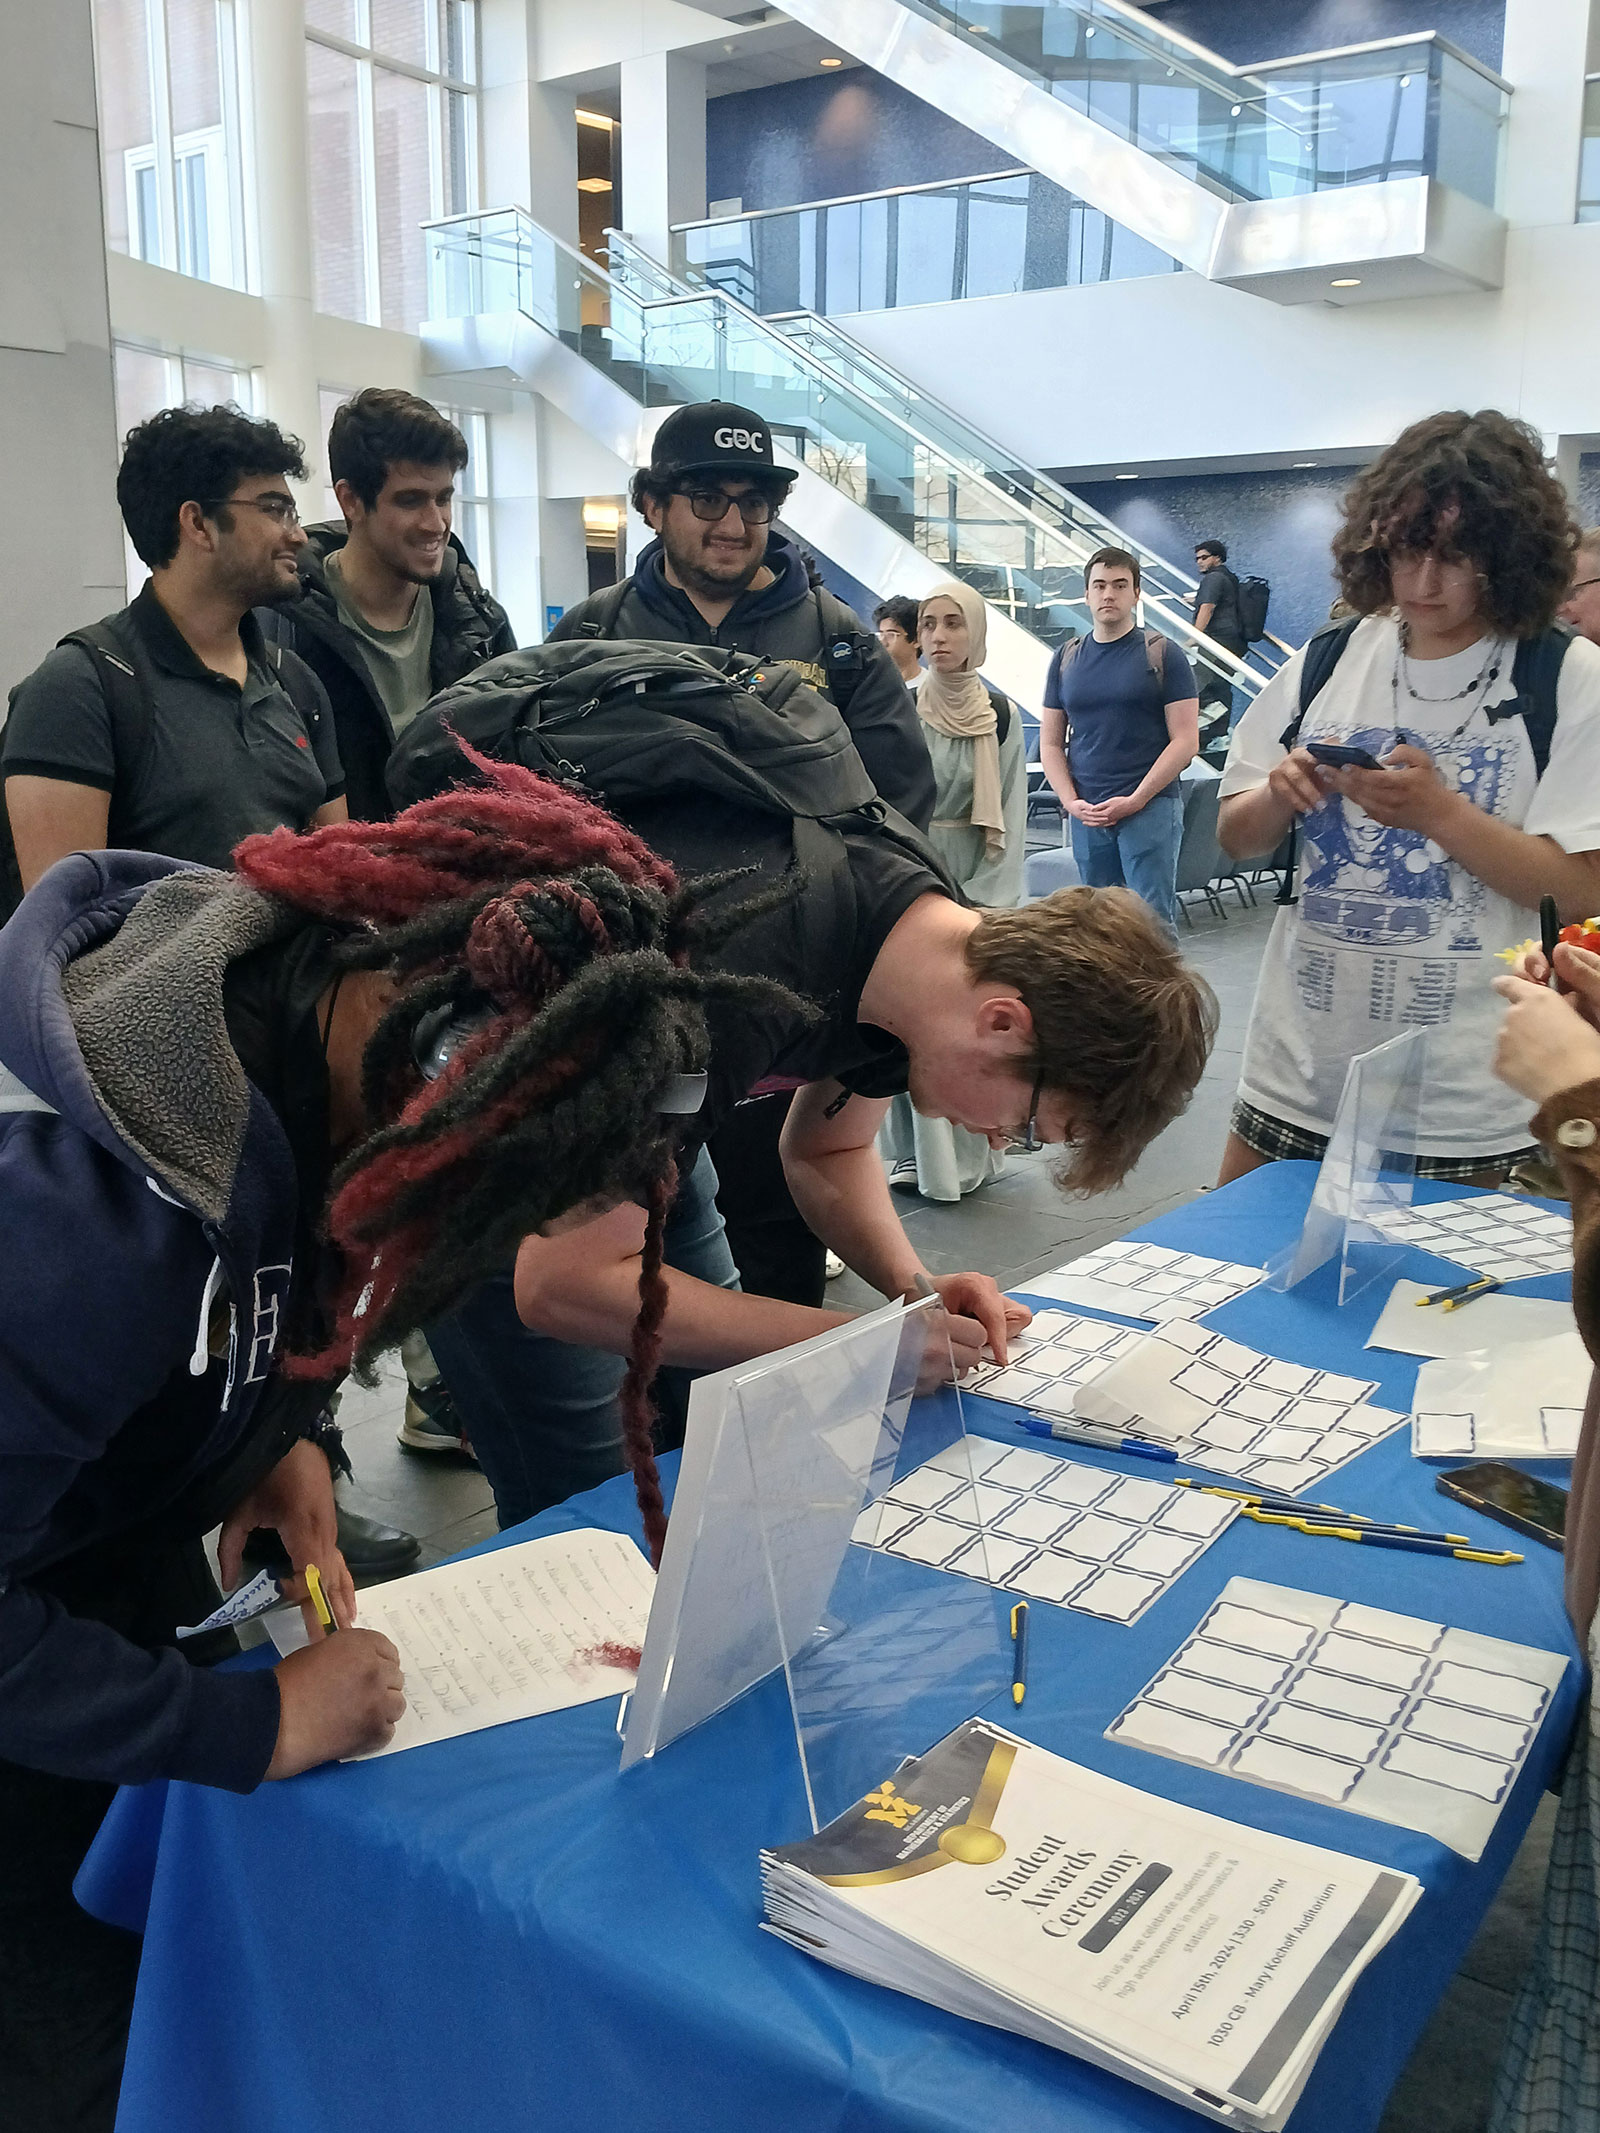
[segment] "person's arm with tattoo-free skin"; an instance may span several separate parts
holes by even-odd
[[[1004,1300],[991,1278],[976,1273],[926,1277],[895,1212],[874,1139],[887,1102],[854,1098],[834,1120],[822,1116],[841,1089],[832,1081],[809,1086],[795,1095],[782,1140],[785,1166],[797,1207],[818,1236],[882,1294],[911,1297],[921,1275],[945,1302],[957,1370],[965,1371],[983,1359],[986,1346],[1003,1361],[1006,1332],[1028,1322],[1026,1307]],[[645,1230],[645,1210],[629,1202],[574,1226],[559,1222],[546,1235],[526,1238],[519,1249],[513,1285],[518,1315],[532,1329],[567,1342],[625,1352],[638,1310],[638,1277]],[[856,1315],[728,1290],[666,1267],[668,1303],[662,1327],[662,1361],[703,1370],[729,1367],[833,1329]]]

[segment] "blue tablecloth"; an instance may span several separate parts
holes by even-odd
[[[546,2127],[746,2133],[959,2133],[1003,2123],[1012,2133],[1192,2128],[1193,2115],[1065,2056],[832,1972],[759,1931],[758,1849],[807,1829],[782,1679],[776,1678],[623,1779],[611,1700],[361,1766],[330,1768],[243,1798],[182,1784],[123,1793],[79,1879],[88,1908],[146,1933],[118,2133],[167,2133],[174,2124],[219,2133],[432,2133],[449,2124],[487,2133]],[[1529,1542],[1525,1564],[1504,1570],[1319,1541],[1239,1522],[1131,1629],[1035,1607],[1027,1703],[992,1713],[1050,1749],[1161,1795],[1416,1873],[1427,1895],[1354,1992],[1293,2119],[1293,2133],[1360,2133],[1376,2124],[1388,2092],[1482,1917],[1562,1754],[1583,1688],[1576,1664],[1478,1865],[1425,1837],[1106,1742],[1101,1732],[1235,1574],[1356,1598],[1565,1653],[1574,1649],[1561,1604],[1558,1556]],[[1339,1311],[1330,1267],[1291,1294],[1250,1293],[1211,1320],[1256,1347],[1382,1381],[1381,1400],[1406,1408],[1417,1362],[1361,1347],[1390,1284],[1385,1280]],[[1137,1235],[1258,1265],[1303,1220],[1313,1166],[1277,1164],[1147,1226]],[[1445,1507],[1402,1433],[1367,1453],[1324,1492],[1348,1507],[1437,1527]],[[636,1532],[630,1486],[617,1481],[508,1536],[595,1524]],[[1023,1442],[1006,1410],[974,1399],[969,1418],[982,1433]],[[1448,1521],[1498,1547],[1506,1530],[1453,1505]],[[1455,1270],[1412,1252],[1402,1271],[1443,1280]],[[905,1748],[927,1746],[909,1710]],[[1561,1295],[1560,1281],[1520,1285]]]

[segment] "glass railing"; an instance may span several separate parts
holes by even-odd
[[[1237,69],[1113,0],[906,0],[908,5],[1050,89],[1050,94],[1229,200],[1274,198],[1413,175],[1430,175],[1490,207],[1496,203],[1508,86],[1496,75],[1434,34],[1354,46]]]
[[[1586,78],[1583,114],[1583,129],[1576,219],[1581,222],[1600,220],[1600,75]]]
[[[673,232],[673,271],[717,288],[762,314],[803,310],[823,316],[1078,285],[1179,271],[1178,261],[1036,172],[1012,170],[946,183],[920,185],[682,225]]]
[[[439,319],[517,310],[573,349],[645,408],[723,398],[754,409],[766,419],[777,444],[928,557],[953,571],[1040,639],[1052,645],[1089,626],[1082,595],[1084,562],[1116,529],[973,434],[824,321],[792,322],[788,333],[718,292],[690,290],[613,232],[610,274],[512,208],[426,225],[431,317]],[[1197,634],[1186,610],[1165,586],[1191,583],[1169,572],[1146,581],[1148,620],[1253,692],[1261,677]]]

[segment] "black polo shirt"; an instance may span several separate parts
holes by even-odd
[[[17,689],[0,746],[0,776],[40,776],[90,786],[113,795],[111,834],[117,845],[224,868],[242,837],[285,825],[303,829],[321,806],[345,791],[333,721],[320,686],[308,675],[306,697],[321,707],[303,716],[279,680],[254,615],[246,615],[239,629],[248,664],[244,687],[203,665],[148,586],[110,623],[114,633],[136,633],[157,684],[151,697],[149,738],[125,792],[117,789],[111,715],[94,654],[79,645],[58,646]]]

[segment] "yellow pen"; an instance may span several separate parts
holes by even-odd
[[[1470,1538],[1464,1535],[1416,1528],[1401,1522],[1376,1519],[1367,1514],[1354,1513],[1323,1503],[1292,1498],[1281,1492],[1268,1493],[1178,1478],[1174,1485],[1259,1508],[1263,1511],[1293,1518],[1310,1515],[1324,1523],[1353,1525],[1385,1531],[1416,1534],[1431,1539],[1448,1541],[1457,1546],[1470,1546]]]
[[[1241,1515],[1256,1522],[1284,1527],[1314,1537],[1326,1537],[1368,1546],[1454,1557],[1459,1560],[1502,1566],[1523,1562],[1523,1556],[1509,1551],[1490,1552],[1456,1545],[1449,1540],[1410,1536],[1392,1531],[1376,1532],[1369,1529],[1317,1524],[1308,1520],[1244,1506]]]
[[[325,1635],[335,1634],[338,1627],[324,1592],[320,1571],[316,1565],[308,1563],[305,1567],[305,1577],[309,1596]]]
[[[1026,1691],[1027,1639],[1029,1609],[1028,1602],[1017,1602],[1011,1610],[1010,1628],[1013,1645],[1013,1672],[1012,1693],[1014,1705],[1021,1705]]]

